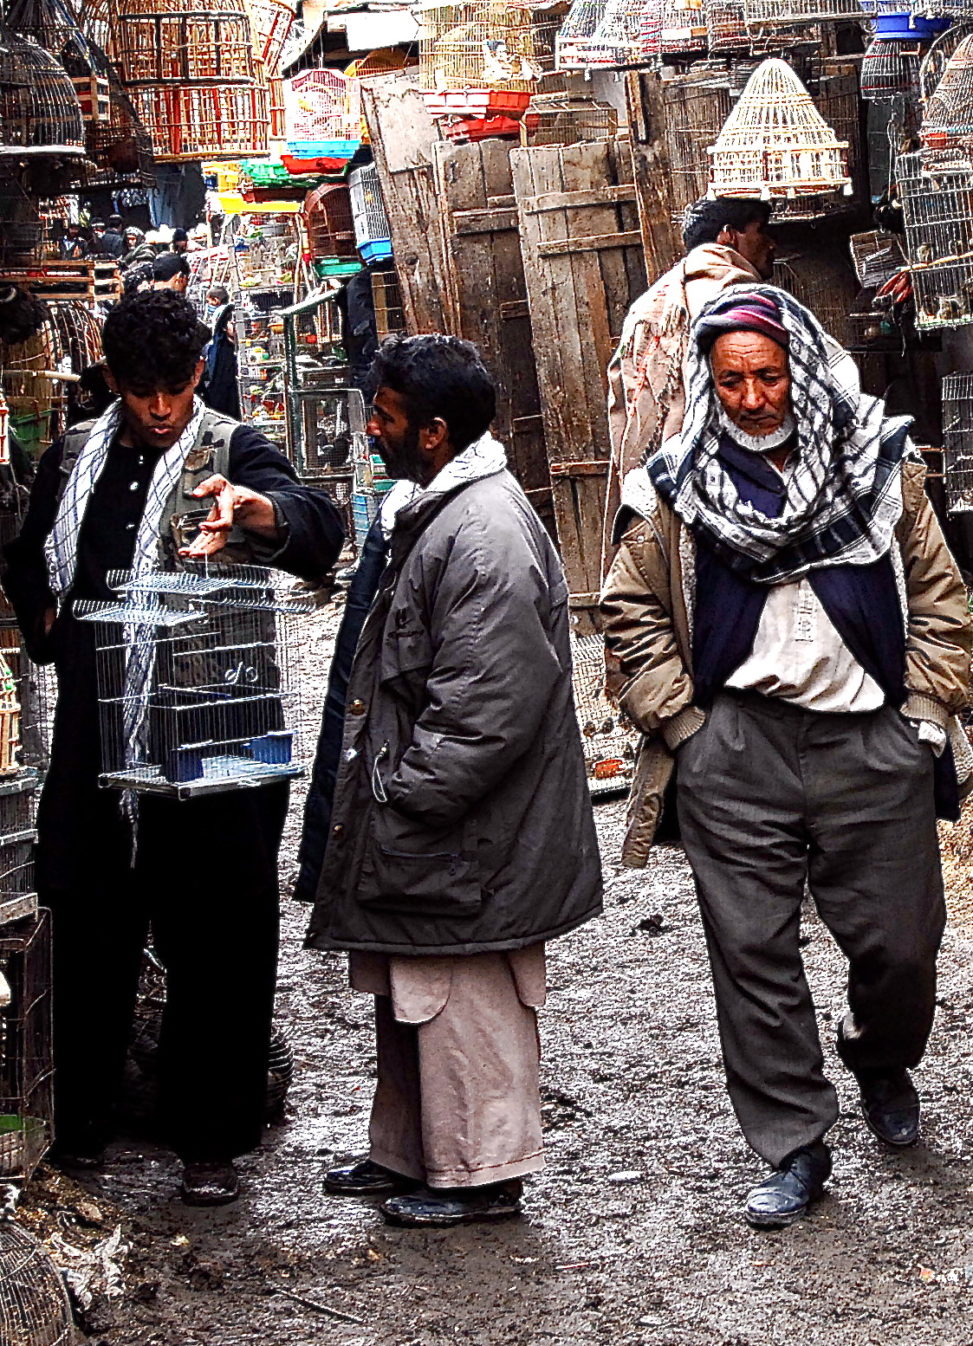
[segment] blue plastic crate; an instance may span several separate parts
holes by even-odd
[[[368,264],[391,259],[393,255],[392,245],[389,239],[376,239],[360,244],[359,250],[364,261]]]

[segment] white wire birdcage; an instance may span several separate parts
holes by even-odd
[[[340,71],[329,69],[312,69],[283,82],[284,99],[285,137],[288,143],[297,143],[344,140],[348,137],[348,81]]]
[[[605,661],[603,640],[599,635],[579,636],[572,635],[572,685],[590,792],[595,795],[623,791],[627,788],[633,774],[638,738],[633,726],[623,718],[605,695]]]
[[[746,54],[750,49],[750,36],[745,23],[742,0],[707,0],[705,8],[705,19],[709,37],[709,50],[713,55]]]
[[[947,507],[950,512],[973,512],[973,373],[955,373],[946,376],[942,382],[943,424],[943,481]]]
[[[793,68],[780,58],[766,59],[754,72],[709,152],[711,159],[710,195],[765,199],[798,197],[852,191],[848,168],[848,141],[839,141],[831,127],[827,125]]]
[[[593,36],[604,16],[607,6],[607,0],[574,0],[555,40],[556,69],[561,70],[580,70],[588,67],[591,53],[594,49]]]
[[[927,147],[937,149],[958,145],[973,135],[973,32],[960,42],[947,62],[935,91],[926,103],[920,130],[921,141]]]
[[[921,328],[952,327],[973,324],[973,169],[968,158],[962,155],[920,151],[898,157],[896,172],[905,226],[906,246],[911,270],[917,325]]]
[[[135,576],[127,572],[110,572],[107,582],[118,598],[104,602],[87,600],[74,603],[77,619],[94,623],[102,764],[101,785],[183,799],[230,789],[263,785],[303,774],[306,764],[306,685],[293,675],[297,649],[306,638],[299,618],[313,609],[313,600],[282,584],[284,578],[263,567],[201,565],[191,570]]]
[[[702,0],[663,0],[660,15],[660,47],[663,55],[692,54],[706,51],[708,43],[708,30],[706,14]]]
[[[644,63],[659,52],[660,16],[660,0],[608,0],[603,13],[591,37],[585,60],[588,67],[612,68]]]
[[[535,51],[533,11],[527,5],[503,3],[498,0],[466,0],[466,3],[428,5],[417,11],[420,22],[420,87],[426,91],[439,94],[485,89],[524,93],[533,93],[544,73]]]
[[[809,24],[863,21],[866,16],[859,0],[743,0],[744,16],[748,27],[752,29],[773,28],[787,28]]]
[[[349,192],[355,236],[359,252],[366,263],[389,259],[392,254],[389,222],[383,201],[377,166],[373,163],[351,171],[349,178]]]
[[[919,74],[924,48],[920,42],[874,38],[863,55],[860,73],[861,97],[867,101],[886,102],[902,99],[916,100],[919,94]]]
[[[859,282],[863,289],[871,290],[880,288],[906,267],[906,259],[900,236],[882,231],[869,231],[851,236],[849,242],[852,261]]]

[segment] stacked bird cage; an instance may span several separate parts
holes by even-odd
[[[306,637],[300,618],[313,610],[313,601],[295,589],[280,587],[280,577],[266,568],[230,565],[211,567],[203,565],[187,571],[136,575],[111,571],[107,580],[116,597],[108,601],[78,600],[73,607],[77,619],[94,624],[102,759],[100,783],[106,787],[183,799],[276,782],[303,775],[306,767],[307,689],[295,675],[295,655]]]
[[[555,46],[557,70],[584,70],[597,61],[591,60],[594,50],[593,37],[603,18],[607,7],[607,0],[574,0],[557,36]]]
[[[85,172],[85,185],[88,190],[138,188],[151,185],[155,179],[152,143],[117,75],[103,53],[98,53],[99,63],[96,68],[103,69],[108,90],[108,115],[105,120],[86,122],[86,159],[90,165]]]
[[[586,68],[613,68],[645,63],[658,55],[660,50],[661,24],[660,0],[608,0],[600,20],[591,37],[585,58]]]
[[[532,99],[523,123],[523,141],[529,145],[566,145],[614,138],[618,127],[618,113],[612,106],[594,99],[562,92],[535,95]]]
[[[626,791],[633,775],[639,735],[610,702],[605,694],[604,642],[599,635],[580,636],[572,635],[573,690],[578,723],[580,728],[589,788],[593,795]]]
[[[44,235],[44,226],[36,207],[36,202],[28,196],[14,172],[0,167],[0,263],[9,266],[28,265],[38,258]]]
[[[973,32],[962,39],[949,59],[935,91],[926,104],[920,130],[921,143],[928,148],[939,150],[960,145],[973,135]]]
[[[0,1221],[0,1340],[11,1346],[70,1346],[77,1341],[72,1312],[64,1279],[50,1255],[22,1225],[12,1220]]]
[[[743,0],[745,22],[750,29],[785,29],[812,24],[863,21],[866,16],[859,0]]]
[[[702,0],[664,0],[661,10],[660,31],[661,50],[663,55],[688,55],[706,51],[708,43],[708,31],[706,15]]]
[[[243,0],[207,0],[207,9],[174,8],[164,0],[109,0],[114,60],[139,118],[149,132],[159,162],[178,162],[263,155],[267,151],[269,119],[267,86],[254,55],[254,40],[249,14],[241,5]]]
[[[349,194],[356,242],[359,252],[366,263],[390,259],[392,255],[389,220],[383,203],[377,167],[373,163],[354,170],[349,176]]]
[[[405,315],[401,290],[395,268],[388,266],[370,269],[371,290],[377,338],[380,343],[389,336],[404,333],[406,329]]]
[[[953,327],[973,324],[973,166],[967,156],[958,152],[929,153],[920,151],[900,156],[896,167],[915,302],[917,325],[921,328]]]
[[[966,373],[954,373],[945,377],[942,382],[943,414],[943,477],[947,506],[950,512],[968,513],[973,510],[973,375]]]
[[[684,210],[688,205],[706,195],[709,185],[709,164],[707,148],[718,135],[731,109],[732,102],[726,74],[712,73],[705,76],[690,70],[683,76],[676,75],[662,86],[665,112],[662,123],[672,188],[672,206],[676,214]]]
[[[525,4],[504,4],[498,0],[466,0],[462,3],[436,4],[420,9],[420,53],[419,78],[426,105],[433,116],[459,120],[471,139],[489,130],[517,133],[516,121],[523,116],[544,72],[535,47],[533,11]],[[486,127],[473,127],[470,122],[487,123]]]
[[[359,269],[357,255],[355,229],[349,188],[344,184],[324,183],[306,196],[303,214],[310,253],[314,261],[315,269],[319,277],[348,274]]]
[[[80,156],[85,150],[84,126],[80,102],[70,77],[52,54],[32,40],[18,36],[5,27],[0,27],[0,155],[13,155],[19,158],[34,155]]]
[[[750,39],[744,15],[742,0],[707,0],[705,7],[705,20],[709,36],[709,49],[711,54],[718,55],[744,54],[750,51]]]
[[[874,36],[863,56],[860,75],[861,96],[868,101],[900,101],[914,103],[920,98],[920,68],[929,44],[942,30],[944,21],[904,12],[880,12],[874,15]]]
[[[285,135],[290,153],[298,159],[322,159],[334,162],[333,171],[339,171],[355,153],[359,143],[348,120],[348,81],[340,71],[329,69],[313,69],[284,81]]]
[[[840,192],[851,194],[851,179],[848,172],[848,141],[839,141],[815,106],[795,71],[785,61],[774,58],[764,61],[752,75],[714,144],[707,149],[711,157],[710,195],[762,199],[789,199]]]
[[[41,911],[33,919],[0,929],[0,977],[7,988],[0,1000],[0,1177],[10,1182],[26,1182],[51,1144],[53,1110],[50,991],[51,979],[50,919],[47,912]]]

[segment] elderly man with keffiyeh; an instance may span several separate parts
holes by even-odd
[[[971,773],[970,748],[954,715],[968,703],[971,636],[966,591],[923,489],[924,468],[908,436],[908,421],[887,418],[882,402],[841,386],[830,371],[823,331],[813,316],[778,288],[741,285],[704,309],[691,332],[684,429],[627,478],[615,535],[621,546],[602,595],[607,641],[627,677],[620,703],[644,733],[623,859],[643,866],[673,764],[681,832],[696,884],[710,956],[729,1093],[744,1135],[774,1171],[749,1194],[744,1213],[754,1226],[782,1226],[803,1215],[830,1175],[832,1159],[824,1138],[839,1114],[835,1090],[825,1075],[816,1021],[799,951],[800,910],[806,887],[849,962],[848,1009],[838,1025],[837,1052],[858,1083],[864,1119],[883,1144],[904,1148],[919,1138],[919,1099],[908,1072],[921,1060],[934,1018],[936,961],[945,918],[935,817],[957,817],[959,794]]]
[[[270,564],[312,581],[327,573],[343,540],[339,515],[325,493],[300,486],[289,462],[262,434],[205,408],[194,393],[203,371],[202,350],[209,334],[185,299],[167,290],[125,297],[108,315],[102,336],[110,386],[119,396],[98,420],[74,427],[41,458],[21,534],[8,549],[4,582],[32,658],[55,666],[59,688],[51,760],[38,810],[38,894],[53,914],[56,1154],[64,1167],[96,1167],[111,1133],[112,1107],[123,1067],[148,925],[168,973],[160,1058],[167,1136],[185,1165],[181,1196],[192,1205],[221,1204],[238,1194],[234,1157],[257,1146],[262,1136],[277,955],[278,917],[277,857],[288,800],[284,782],[184,801],[142,796],[136,813],[117,792],[98,788],[101,755],[93,625],[74,619],[74,599],[109,599],[108,572],[177,568],[188,555]]]

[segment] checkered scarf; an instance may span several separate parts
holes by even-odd
[[[917,455],[907,434],[909,418],[886,418],[883,402],[839,385],[830,367],[823,329],[811,313],[788,294],[770,285],[733,289],[732,302],[738,306],[754,295],[774,302],[788,336],[792,408],[796,423],[796,454],[786,475],[784,502],[779,516],[770,518],[742,499],[721,457],[720,405],[713,381],[706,342],[707,317],[728,303],[725,294],[703,310],[692,329],[686,367],[687,406],[681,434],[668,440],[646,465],[656,489],[694,533],[704,535],[726,563],[758,583],[773,584],[794,580],[812,570],[836,564],[866,565],[887,554],[902,510],[901,461]]]

